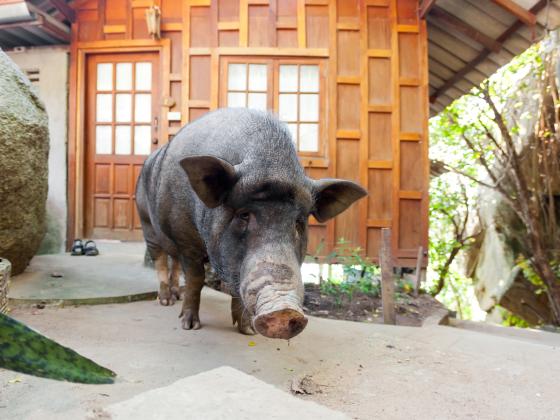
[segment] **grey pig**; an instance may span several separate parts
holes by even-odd
[[[368,193],[361,186],[346,180],[330,179],[312,180],[305,175],[287,127],[271,114],[259,111],[238,108],[213,111],[185,126],[174,139],[151,154],[145,162],[137,184],[136,201],[148,251],[154,260],[160,285],[159,298],[162,305],[173,304],[179,296],[178,280],[181,266],[185,275],[186,284],[181,316],[183,329],[200,329],[199,306],[205,274],[204,265],[207,261],[228,286],[232,295],[232,317],[240,332],[247,334],[259,333],[267,337],[288,339],[300,333],[308,323],[302,309],[303,291],[300,269],[306,252],[309,214],[321,222],[331,219]],[[168,271],[168,255],[172,257],[172,270]]]

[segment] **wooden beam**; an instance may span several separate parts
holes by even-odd
[[[428,14],[430,11],[434,6],[436,2],[436,0],[423,0],[420,5],[419,10],[419,15],[420,19],[425,19]]]
[[[482,33],[467,23],[437,6],[434,6],[430,14],[430,21],[433,18],[444,26],[455,30],[465,35],[479,43],[489,50],[497,53],[501,50],[502,45],[490,37]]]
[[[532,26],[536,24],[536,15],[530,11],[525,9],[516,3],[512,0],[492,0],[492,2],[506,10],[515,16],[521,21],[526,24]]]
[[[391,249],[391,228],[381,228],[381,246],[379,258],[381,269],[381,287],[382,307],[384,323],[394,325],[396,324],[395,299],[395,285],[393,271],[393,263],[394,265]]]
[[[460,70],[456,72],[454,76],[449,79],[438,89],[430,96],[430,103],[434,103],[440,95],[441,95],[472,70],[490,55],[491,51],[487,49],[485,49],[476,57],[464,67]],[[518,20],[502,33],[496,40],[496,41],[502,44],[525,24],[520,20]],[[530,10],[531,13],[536,14],[547,5],[548,0],[541,0],[533,6]]]
[[[63,0],[50,0],[50,1],[53,5],[69,22],[74,23],[75,21],[75,11]]]

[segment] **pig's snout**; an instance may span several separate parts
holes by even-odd
[[[254,329],[260,334],[270,338],[290,339],[300,333],[306,327],[308,320],[304,315],[302,307],[303,297],[303,288],[298,264],[286,264],[260,260],[256,262],[252,264],[250,260],[245,264],[246,274],[242,280],[241,293],[246,306],[253,315],[252,321]]]

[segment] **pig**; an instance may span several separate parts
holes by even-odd
[[[185,278],[185,289],[180,317],[183,329],[189,330],[201,328],[199,314],[200,298],[205,276],[204,265],[207,261],[227,286],[232,296],[231,309],[233,322],[244,335],[258,333],[267,337],[288,339],[300,333],[309,322],[303,312],[303,287],[300,268],[306,253],[309,215],[313,215],[319,222],[324,222],[339,214],[367,193],[361,186],[348,180],[330,179],[313,180],[306,176],[300,163],[288,127],[270,113],[242,108],[224,108],[209,113],[183,127],[171,141],[152,153],[145,162],[137,183],[136,202],[148,251],[154,260],[159,283],[159,300],[162,305],[172,305],[179,297],[179,275],[182,268]],[[168,255],[172,257],[171,272],[168,268]]]

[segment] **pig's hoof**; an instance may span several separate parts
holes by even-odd
[[[177,299],[172,292],[168,285],[164,283],[160,283],[160,287],[158,296],[160,304],[164,306],[168,306],[173,305],[176,301]]]
[[[175,301],[181,300],[181,296],[179,287],[175,286],[172,286],[171,289],[171,297],[172,295],[175,299]]]
[[[237,325],[238,330],[241,334],[248,335],[255,335],[256,333],[253,328],[251,324],[251,318],[249,314],[245,309],[240,298],[232,298],[231,310],[233,325]]]
[[[183,311],[181,315],[182,319],[181,321],[183,329],[188,330],[197,330],[201,328],[201,324],[200,322],[199,315],[192,312],[192,311],[188,309]]]

